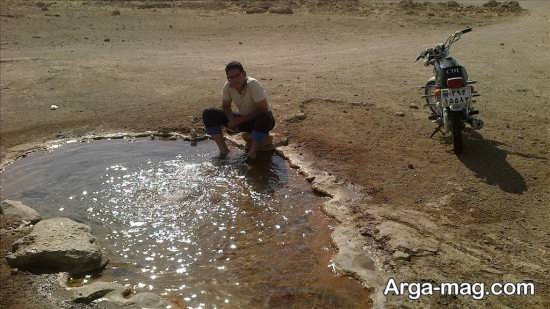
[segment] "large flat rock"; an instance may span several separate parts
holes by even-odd
[[[103,255],[100,248],[95,239],[91,234],[91,230],[89,226],[79,223],[67,218],[53,218],[38,222],[34,227],[31,233],[16,241],[13,245],[12,251],[6,258],[10,266],[25,270],[41,273],[62,272],[67,272],[71,274],[82,274],[101,269],[106,264],[106,260]]]

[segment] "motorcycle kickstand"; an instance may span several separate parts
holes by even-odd
[[[430,136],[431,139],[437,132],[441,132],[443,135],[443,132],[441,130],[442,125],[438,125],[440,126],[436,127]]]

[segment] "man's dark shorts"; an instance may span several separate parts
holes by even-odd
[[[240,124],[238,127],[238,132],[248,132],[252,134],[252,139],[256,142],[260,143],[264,141],[268,135],[270,130],[274,129],[275,121],[271,111],[261,113],[251,120]],[[223,110],[215,108],[208,108],[203,111],[203,122],[206,128],[206,132],[210,135],[219,134],[222,132],[222,126],[227,126],[229,120]],[[234,113],[235,116],[239,118],[239,114]]]

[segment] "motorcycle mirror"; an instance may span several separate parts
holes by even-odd
[[[423,51],[422,51],[416,59],[415,62],[416,62],[420,59],[425,57],[427,53],[427,51],[425,50]]]

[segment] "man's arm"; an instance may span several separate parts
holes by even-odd
[[[231,101],[222,100],[222,108],[226,115],[230,122],[231,121],[235,118],[234,117],[231,107]]]

